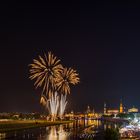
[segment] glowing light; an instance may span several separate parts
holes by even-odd
[[[0,139],[5,139],[6,137],[6,133],[0,133]]]
[[[68,68],[64,68],[62,72],[61,71],[61,76],[60,74],[58,80],[57,78],[57,83],[56,84],[59,91],[60,89],[60,92],[65,93],[65,94],[70,93],[70,85],[68,84],[72,84],[75,85],[79,83],[80,82],[80,78],[78,77],[79,75],[76,71],[76,70],[71,69],[73,68],[66,69]]]
[[[80,81],[79,74],[74,69],[70,68],[63,68],[63,67],[60,63],[60,59],[59,59],[50,52],[48,52],[48,55],[44,54],[44,56],[41,56],[39,55],[38,59],[33,59],[33,63],[29,65],[30,67],[30,77],[28,77],[32,80],[35,80],[34,85],[36,88],[40,87],[42,88],[42,92],[40,100],[40,104],[48,108],[50,114],[52,117],[53,122],[58,114],[62,117],[63,115],[67,104],[66,97],[69,92],[70,95],[70,84],[75,85],[79,83]],[[60,92],[60,100],[57,92]],[[64,93],[65,95],[62,94]]]
[[[66,95],[61,94],[60,103],[60,107],[59,114],[61,119],[63,115],[67,104],[66,97],[68,95],[64,94]]]
[[[56,127],[55,126],[51,126],[50,134],[48,136],[48,140],[57,140],[57,134]]]
[[[50,130],[49,135],[46,136],[45,139],[50,140],[67,140],[69,136],[69,133],[65,131],[62,125],[58,126],[60,127],[52,126],[51,126]]]
[[[45,96],[43,94],[40,99],[40,104],[43,104],[41,105],[46,106],[47,102],[47,100]]]
[[[132,137],[130,138],[135,137],[135,138],[138,137],[138,133],[140,132],[140,123],[139,119],[135,116],[134,120],[131,121],[129,125],[124,126],[121,128],[120,128],[119,132],[121,136],[121,138],[125,138],[125,137],[129,138]]]
[[[29,77],[31,80],[35,80],[35,83],[34,84],[36,88],[41,87],[43,87],[43,93],[45,90],[46,94],[49,92],[49,88],[53,88],[53,89],[55,88],[55,84],[56,80],[59,76],[62,71],[63,68],[61,64],[60,65],[60,60],[50,52],[48,52],[48,56],[47,57],[45,53],[44,56],[45,57],[39,56],[39,59],[33,59],[33,63],[28,66],[32,67],[30,68],[30,72],[31,76]]]
[[[54,94],[52,94],[48,101],[48,105],[47,105],[49,112],[50,112],[52,121],[55,121],[56,116],[58,111],[59,105],[59,97],[56,91]]]

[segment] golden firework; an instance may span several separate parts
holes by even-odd
[[[70,93],[70,84],[76,85],[77,84],[80,82],[79,74],[76,72],[77,71],[71,68],[67,69],[68,68],[64,68],[63,71],[59,77],[60,78],[55,79],[58,81],[56,81],[57,85],[56,83],[57,87],[57,89],[61,91],[62,92],[68,94],[66,93]]]
[[[40,105],[41,104],[44,106],[46,106],[47,102],[47,100],[45,96],[43,95],[41,95],[40,101]]]
[[[38,59],[33,59],[33,63],[28,66],[32,67],[30,69],[30,77],[28,77],[32,80],[35,80],[35,83],[34,84],[36,88],[41,87],[43,87],[43,93],[45,90],[46,94],[48,93],[50,88],[54,89],[56,84],[55,83],[56,80],[59,76],[63,69],[62,65],[60,64],[60,60],[50,52],[48,52],[48,56],[47,57],[45,53],[43,58],[42,55],[41,57],[40,55]]]

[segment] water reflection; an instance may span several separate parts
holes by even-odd
[[[45,139],[48,140],[66,140],[67,139],[69,135],[67,134],[69,133],[64,130],[64,126],[62,125],[58,126],[60,127],[52,126],[51,126],[49,135],[47,135]]]
[[[0,133],[0,140],[6,138],[6,133]]]
[[[83,130],[88,126],[90,125],[91,126],[88,130],[87,128],[87,132],[91,132],[92,130],[92,134],[94,131],[96,136],[96,132],[99,132],[101,130],[112,127],[117,127],[113,124],[107,123],[102,123],[101,121],[97,120],[88,120],[86,119],[84,120],[80,119],[82,120],[77,120],[72,123],[61,125],[52,126],[36,128],[32,129],[26,129],[22,131],[18,131],[6,133],[0,133],[0,139],[5,139],[3,138],[10,139],[16,139],[24,140],[28,139],[32,140],[74,140],[78,139],[79,135],[79,129],[81,134],[81,130]],[[83,132],[84,134],[84,131]]]

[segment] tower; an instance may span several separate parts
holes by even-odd
[[[88,113],[92,112],[90,110],[90,106],[87,106],[87,111],[86,112]]]
[[[120,113],[123,113],[123,108],[122,99],[120,102]]]
[[[104,104],[104,114],[106,114],[107,113],[106,104],[105,102]]]

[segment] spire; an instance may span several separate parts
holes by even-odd
[[[92,112],[90,110],[90,106],[87,106],[87,113],[88,113]]]
[[[123,113],[123,109],[122,98],[120,101],[120,113]]]
[[[106,114],[107,113],[106,104],[104,101],[104,114]]]

